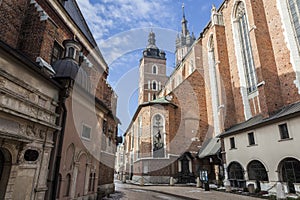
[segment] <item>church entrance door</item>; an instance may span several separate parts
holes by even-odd
[[[7,185],[9,179],[11,167],[11,155],[6,149],[0,148],[0,199],[4,199]]]

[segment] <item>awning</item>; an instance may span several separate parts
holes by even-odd
[[[221,144],[219,140],[219,138],[211,138],[207,140],[206,139],[206,143],[205,141],[199,151],[198,156],[200,158],[208,157],[209,156],[216,155],[220,149],[221,148]]]

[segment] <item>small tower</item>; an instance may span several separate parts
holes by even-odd
[[[176,64],[182,61],[183,57],[187,54],[189,47],[194,43],[195,39],[194,33],[191,35],[187,27],[187,24],[188,22],[185,17],[184,4],[182,6],[182,10],[183,16],[181,22],[181,33],[177,35],[176,42],[176,49],[175,53],[176,57]]]
[[[140,65],[139,69],[140,73],[139,86],[139,104],[151,101],[155,99],[157,94],[164,86],[167,79],[166,72],[166,62],[165,51],[161,50],[156,46],[155,34],[152,30],[149,34],[148,40],[148,44],[146,48],[143,52],[143,56],[140,61]]]

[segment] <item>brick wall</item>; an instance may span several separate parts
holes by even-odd
[[[174,131],[173,133],[170,133],[170,138],[176,139],[172,143],[171,150],[172,148],[175,152],[179,145],[181,152],[176,152],[176,154],[180,155],[186,151],[197,151],[199,146],[204,140],[207,137],[208,129],[207,113],[206,104],[205,91],[205,85],[203,76],[197,69],[175,89],[171,94],[174,98],[173,102],[179,107],[171,118],[175,118],[175,123],[170,120],[170,125]],[[192,138],[196,138],[200,140],[197,142],[192,142]]]
[[[258,87],[258,95],[248,99],[249,104],[252,116],[260,114],[266,117],[277,111],[285,105],[299,101],[299,96],[298,91],[294,83],[295,77],[295,73],[290,62],[290,54],[286,44],[283,32],[283,27],[275,0],[271,1],[261,0],[252,1],[246,0],[245,5],[250,32],[250,37],[252,48],[254,63],[257,75],[258,83],[263,81],[266,83]],[[213,26],[209,25],[205,31],[201,40],[203,53],[202,53],[205,73],[208,73],[207,68],[207,43],[211,32],[214,38],[216,61],[220,61],[218,68],[222,82],[222,86],[224,90],[225,99],[221,100],[225,104],[224,117],[222,117],[224,121],[224,128],[228,128],[237,123],[245,121],[245,109],[242,98],[240,80],[236,55],[236,49],[234,37],[232,13],[235,1],[227,1],[225,5],[221,9],[224,21],[224,26]],[[209,99],[210,91],[206,91],[207,99]],[[208,113],[210,113],[210,103],[208,103]],[[208,115],[209,123],[210,123],[212,116]],[[275,93],[278,98],[273,98]]]
[[[1,4],[0,5],[0,22],[1,26],[0,33],[0,39],[2,40],[14,48],[16,48],[18,43],[19,34],[21,30],[22,23],[28,6],[29,6],[29,1],[27,0],[3,0]]]
[[[218,77],[220,81],[218,87],[219,88],[220,105],[224,105],[224,108],[220,108],[220,129],[221,131],[235,124],[236,120],[236,113],[234,107],[233,95],[232,90],[230,79],[230,73],[228,56],[227,45],[225,35],[225,30],[224,26],[220,26],[216,25],[213,28],[214,33],[215,55],[215,60],[220,63],[217,66],[217,72],[220,76]]]
[[[99,169],[98,185],[110,184],[113,183],[114,175],[114,167],[111,167],[104,164],[100,162]]]
[[[279,80],[280,84],[280,91],[282,95],[282,100],[284,105],[287,105],[291,103],[299,101],[300,97],[298,93],[296,86],[293,81],[295,80],[295,72],[292,66],[290,61],[291,57],[289,49],[287,47],[286,39],[284,35],[284,31],[282,21],[280,18],[279,12],[276,1],[273,0],[271,4],[268,0],[263,0],[263,3],[265,11],[266,21],[268,26],[269,32],[269,36],[272,43],[273,49],[273,54],[275,61]],[[286,34],[292,34],[291,32]]]

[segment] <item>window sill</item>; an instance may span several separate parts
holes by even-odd
[[[293,140],[293,138],[284,138],[286,139],[282,139],[278,140],[278,142],[289,141],[289,140]]]
[[[85,141],[86,141],[90,142],[91,140],[92,139],[82,136],[80,137]]]
[[[246,146],[248,147],[259,146],[257,145],[259,144],[253,144],[251,145]]]

